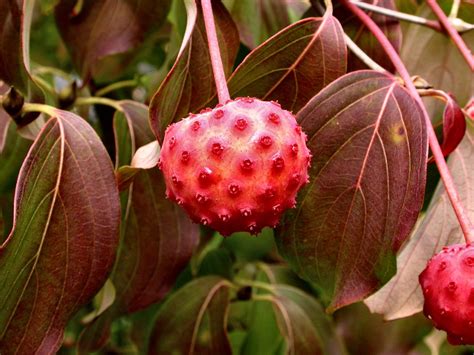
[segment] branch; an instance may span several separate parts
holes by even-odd
[[[377,63],[369,56],[354,42],[352,40],[348,35],[344,33],[344,37],[347,47],[368,67],[376,71],[383,72],[387,72],[384,68]]]
[[[224,104],[231,98],[228,90],[219,47],[213,13],[212,10],[211,0],[202,0],[201,2],[207,37],[213,72],[217,90],[217,94],[219,99],[219,103]]]
[[[386,16],[398,19],[399,20],[426,26],[442,33],[443,29],[437,21],[429,20],[425,18],[397,11],[374,5],[356,0],[350,0],[351,3],[362,9]]]
[[[474,58],[471,52],[459,34],[454,28],[447,17],[439,6],[435,0],[427,0],[428,5],[429,5],[434,13],[437,17],[444,28],[461,53],[472,70],[474,70]]]
[[[424,105],[416,89],[404,64],[396,51],[377,24],[364,12],[348,0],[341,0],[344,5],[353,13],[357,16],[372,33],[382,46],[389,57],[405,83],[406,87],[413,97],[419,104],[423,114],[427,127],[429,142],[432,152],[447,193],[464,235],[465,239],[468,244],[474,242],[474,227],[461,201],[448,168],[428,114]]]

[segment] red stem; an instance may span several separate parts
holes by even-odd
[[[447,193],[463,232],[465,239],[468,244],[474,242],[474,227],[461,201],[446,163],[430,119],[425,107],[418,93],[404,64],[396,51],[377,24],[363,11],[351,3],[347,0],[342,0],[343,4],[358,17],[371,32],[382,46],[397,70],[404,81],[407,88],[414,98],[419,104],[423,113],[427,128],[430,147],[439,171]]]
[[[230,96],[223,67],[216,31],[213,12],[212,9],[211,0],[202,0],[201,2],[207,37],[212,67],[218,95],[219,103],[224,104],[230,99]]]
[[[428,5],[429,5],[441,24],[447,32],[461,53],[472,70],[474,70],[474,58],[470,50],[454,27],[451,24],[449,20],[435,0],[427,0]]]

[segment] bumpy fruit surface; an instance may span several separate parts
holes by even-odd
[[[295,206],[295,198],[298,191],[308,180],[307,171],[311,156],[306,146],[306,136],[297,124],[294,116],[274,102],[267,102],[252,98],[239,98],[212,109],[203,110],[200,114],[190,116],[168,127],[163,141],[159,165],[164,175],[167,188],[167,197],[182,206],[196,223],[207,225],[225,235],[240,231],[247,231],[255,235],[265,226],[276,226],[285,210]]]
[[[425,299],[424,308],[425,315],[432,320],[436,328],[447,331],[449,342],[454,345],[469,344],[474,344],[474,245],[458,245],[446,247],[431,259],[424,271],[420,274],[419,279]]]

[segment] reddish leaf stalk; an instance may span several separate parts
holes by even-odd
[[[474,70],[474,58],[471,52],[459,34],[454,28],[449,21],[449,20],[435,0],[427,0],[428,5],[429,5],[441,24],[447,32],[461,53],[472,70]]]
[[[408,90],[419,104],[423,113],[425,119],[428,132],[429,142],[433,155],[449,198],[461,227],[467,244],[474,242],[474,227],[461,201],[448,168],[431,122],[429,116],[405,66],[398,54],[382,31],[374,21],[363,11],[351,3],[347,0],[342,0],[343,4],[353,13],[357,16],[372,33],[382,46],[402,78]]]
[[[201,2],[209,49],[212,67],[218,95],[219,103],[224,104],[230,99],[230,96],[226,81],[225,75],[222,62],[216,30],[212,9],[211,0],[202,0]]]

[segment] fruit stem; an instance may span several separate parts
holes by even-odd
[[[449,20],[435,0],[427,0],[427,3],[437,17],[439,21],[446,31],[461,53],[472,70],[474,70],[474,58],[469,49],[459,34],[454,28]]]
[[[218,95],[219,103],[224,104],[230,99],[230,96],[223,67],[216,30],[212,9],[211,0],[202,0],[201,2],[209,49],[212,67]]]
[[[342,0],[342,2],[372,33],[381,45],[405,83],[406,87],[413,97],[418,103],[422,111],[426,124],[430,147],[447,193],[464,235],[467,244],[474,242],[474,227],[462,203],[445,160],[430,119],[425,107],[416,89],[406,68],[398,54],[392,45],[377,24],[363,11],[357,7],[348,0]]]

